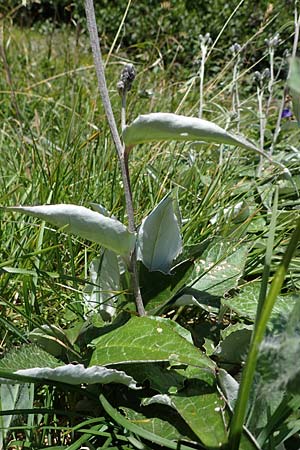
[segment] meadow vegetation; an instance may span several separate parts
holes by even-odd
[[[99,92],[83,4],[52,1],[21,7],[20,2],[8,1],[0,10],[0,100],[1,104],[0,165],[0,354],[0,449],[160,449],[291,450],[300,448],[299,292],[300,288],[299,215],[300,173],[299,169],[300,69],[297,51],[300,16],[298,2],[261,2],[256,11],[247,16],[248,2],[206,2],[203,23],[197,20],[197,2],[148,2],[149,14],[141,14],[144,2],[111,2],[106,2],[102,11],[95,1],[108,91],[122,142],[130,154],[128,164],[133,202],[134,224],[124,194],[124,179]],[[97,213],[102,226],[99,238],[91,235],[90,213],[64,210],[62,222],[34,206],[61,204],[79,205]],[[136,311],[136,274],[146,314]],[[130,90],[119,84],[124,81],[133,64],[136,73]],[[197,124],[181,116],[199,118]],[[188,132],[179,128],[186,119]],[[21,212],[19,204],[33,208]],[[68,233],[75,224],[75,234]],[[162,112],[176,115],[154,115]]]

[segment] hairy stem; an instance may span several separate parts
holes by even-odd
[[[126,207],[126,211],[128,216],[128,227],[130,232],[135,232],[136,228],[134,218],[134,212],[127,163],[126,165],[125,147],[120,138],[112,108],[108,92],[106,81],[102,56],[97,29],[93,0],[85,0],[85,9],[92,50],[97,77],[99,89],[103,105],[119,160],[123,183]],[[131,265],[130,270],[132,278],[133,290],[137,308],[139,315],[145,315],[145,311],[140,291],[137,267],[136,254],[134,250],[131,259]]]

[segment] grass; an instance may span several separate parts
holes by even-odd
[[[127,221],[120,175],[114,150],[98,95],[88,42],[84,33],[77,42],[68,29],[54,30],[49,35],[15,27],[5,22],[4,39],[7,68],[3,67],[0,79],[1,108],[0,157],[0,205],[56,203],[70,203],[89,206],[90,202],[100,203],[123,222]],[[177,189],[180,207],[184,221],[182,231],[185,244],[191,247],[208,239],[220,238],[233,243],[248,243],[249,252],[239,288],[261,280],[271,218],[273,193],[278,189],[278,215],[274,230],[274,244],[270,266],[270,281],[274,275],[299,216],[299,199],[294,186],[277,167],[265,161],[263,173],[257,178],[256,172],[259,161],[255,154],[224,146],[220,148],[212,145],[171,143],[141,146],[133,150],[130,162],[136,218],[138,224],[171,189]],[[70,342],[84,322],[82,294],[88,275],[88,265],[99,250],[97,246],[60,232],[43,223],[17,215],[12,216],[1,211],[0,348],[1,354],[32,340],[31,332],[45,325],[56,325],[67,331]],[[83,397],[80,389],[51,384],[47,386],[37,385],[34,402],[28,410],[36,409],[26,423],[26,411],[22,411],[11,427],[7,448],[57,448],[79,449],[89,441],[91,448],[147,448],[143,436],[129,430],[124,433],[122,421],[107,419],[102,407],[96,404],[93,388]],[[168,78],[171,71],[155,60],[153,51],[153,59],[146,64],[137,62],[137,78],[128,99],[128,123],[141,113],[159,111],[175,111],[196,116],[199,107],[198,88],[192,79]],[[203,117],[236,131],[237,126],[231,108],[232,59],[225,67],[221,85],[214,82],[218,77],[205,80]],[[241,104],[239,128],[242,134],[259,143],[260,124],[255,93],[250,73],[242,71],[239,79]],[[283,128],[274,151],[274,157],[288,166],[295,184],[300,190],[299,157],[299,131]],[[218,315],[192,306],[179,309],[172,307],[163,312],[170,317],[174,317],[196,334],[197,326],[208,320],[211,325],[218,320]],[[127,57],[113,53],[107,66],[107,78],[114,110],[119,114],[120,102],[116,88],[122,61]],[[279,80],[274,86],[274,98],[271,104],[265,135],[265,149],[271,144],[284,82]],[[282,293],[298,295],[300,286],[299,250],[291,261]],[[240,320],[234,310],[225,312],[224,326]],[[77,360],[76,353],[68,352],[69,361]],[[242,204],[240,212],[233,212],[237,202]],[[142,57],[145,50],[141,44],[140,50]],[[95,410],[96,418],[89,412]]]

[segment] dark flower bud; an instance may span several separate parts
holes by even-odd
[[[236,43],[234,43],[230,48],[231,52],[234,54],[236,54],[240,52],[241,51],[241,47],[240,44]]]
[[[127,63],[124,67],[121,73],[120,79],[117,84],[117,88],[120,93],[124,91],[129,91],[135,78],[136,74],[133,64]]]

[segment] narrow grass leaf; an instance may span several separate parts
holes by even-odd
[[[65,232],[74,234],[90,241],[98,243],[104,247],[124,256],[129,256],[133,250],[135,243],[135,237],[122,223],[115,219],[110,218],[82,206],[67,204],[59,204],[55,205],[51,205],[8,207],[3,209],[9,211],[18,212],[33,216],[50,223],[64,230]]]

